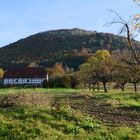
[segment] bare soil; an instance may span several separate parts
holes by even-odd
[[[134,107],[114,107],[110,104],[104,100],[98,99],[93,98],[95,97],[87,96],[66,96],[64,97],[55,97],[55,98],[52,104],[53,106],[58,107],[63,104],[63,105],[67,105],[71,107],[71,108],[75,110],[80,111],[83,113],[89,114],[91,116],[95,117],[103,122],[107,125],[116,126],[122,125],[133,126],[139,124],[140,124],[140,108]]]

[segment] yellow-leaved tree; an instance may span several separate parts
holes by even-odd
[[[82,64],[79,69],[80,69],[78,73],[79,76],[78,76],[81,81],[83,81],[84,85],[88,85],[90,89],[92,85],[93,91],[96,84],[99,85],[99,83],[102,83],[104,87],[104,91],[107,92],[107,83],[111,81],[112,77],[112,73],[114,69],[113,61],[112,61],[110,53],[108,50],[99,50],[95,53],[96,54],[92,56],[87,59],[86,63]]]
[[[96,58],[102,61],[107,61],[110,57],[110,52],[107,50],[98,50],[95,54],[95,58]]]
[[[65,70],[63,68],[62,63],[56,63],[52,69],[53,73],[53,75],[58,75],[63,76],[65,74]]]
[[[2,68],[0,68],[0,79],[2,79],[4,74],[4,72]]]

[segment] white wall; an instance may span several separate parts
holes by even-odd
[[[3,81],[4,85],[15,85],[13,84],[17,85],[18,83],[18,85],[27,84],[31,84],[38,85],[42,84],[42,82],[46,79],[44,78],[4,78]]]

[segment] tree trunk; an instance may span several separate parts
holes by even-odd
[[[121,85],[121,89],[123,92],[125,88],[124,85]]]
[[[98,93],[100,90],[100,86],[98,82],[97,85]]]
[[[89,90],[91,90],[91,86],[89,84],[88,88],[89,86]]]
[[[134,85],[134,89],[136,93],[137,91],[137,83],[132,84]]]
[[[95,91],[95,85],[93,85],[92,90]]]
[[[103,83],[104,88],[104,92],[107,93],[108,92],[107,89],[106,83]]]
[[[86,88],[86,83],[84,83],[84,88]]]

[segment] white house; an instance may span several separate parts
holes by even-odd
[[[45,69],[38,67],[32,67],[28,68],[21,68],[11,69],[5,72],[3,78],[3,84],[6,85],[41,85],[44,80],[46,80],[47,77],[48,79],[47,71],[46,73]]]

